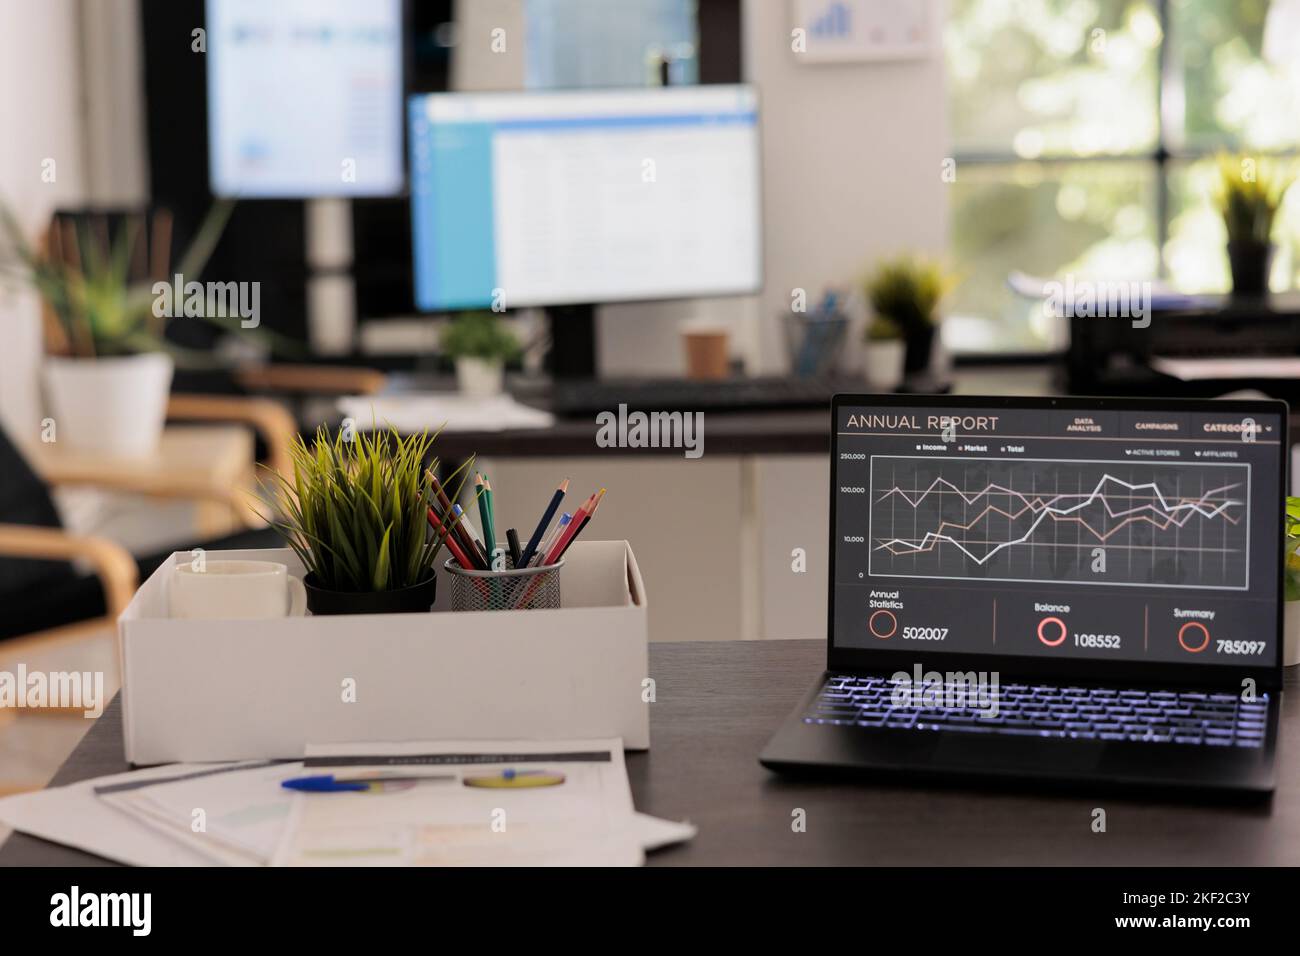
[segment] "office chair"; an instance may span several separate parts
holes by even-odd
[[[97,629],[112,628],[140,582],[172,554],[171,550],[135,559],[121,545],[101,537],[72,534],[63,528],[48,489],[8,437],[0,430],[0,557],[0,654],[10,658],[80,637]],[[242,530],[214,540],[186,542],[184,548],[200,547],[209,550],[280,547],[278,535],[270,528],[251,526],[251,519]],[[200,499],[217,491],[205,488],[166,488],[161,481],[152,488],[107,476],[97,487],[157,497]],[[90,564],[92,574],[79,573],[71,562],[80,559]],[[91,485],[90,476],[83,476],[69,483]]]

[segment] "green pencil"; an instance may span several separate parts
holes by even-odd
[[[477,478],[482,490],[478,498],[485,548],[491,566],[495,560],[497,541],[495,532],[491,486],[486,477],[479,473]]]

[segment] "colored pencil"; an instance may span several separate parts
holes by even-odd
[[[490,483],[486,476],[480,475],[482,480],[483,488],[480,499],[480,511],[483,516],[483,522],[484,542],[487,547],[490,560],[495,560],[498,548],[498,541],[496,533],[494,505],[492,490]]]
[[[557,557],[557,559],[562,559],[564,555],[584,529],[593,518],[606,492],[606,488],[602,488],[597,495],[588,514],[586,514],[578,525],[573,531]]]
[[[439,535],[462,568],[469,570],[473,569],[474,565],[455,539],[455,537],[444,528],[442,523],[438,518],[434,510],[431,506],[426,510],[429,523]]]
[[[520,540],[516,529],[510,527],[506,533],[512,564],[515,569],[522,567],[521,560]]]
[[[454,533],[458,533],[462,542],[461,548],[470,558],[473,569],[486,570],[486,564],[482,559],[481,548],[475,538],[475,532],[467,517],[459,505],[454,505],[450,516],[443,514],[443,519],[449,529]]]
[[[521,555],[520,566],[527,566],[536,552],[554,517],[558,508],[568,489],[569,481],[566,477],[556,489],[550,501]]]
[[[432,488],[441,508],[442,515],[450,522],[450,531],[458,536],[462,549],[468,554],[474,550],[472,536],[463,522],[452,520],[454,512],[453,504],[438,478],[431,469],[426,472]]]
[[[549,565],[554,564],[583,520],[589,515],[596,496],[593,493],[573,515],[566,530],[560,534],[547,553],[542,565]]]
[[[465,529],[469,544],[468,552],[474,554],[477,558],[480,570],[490,570],[491,565],[487,558],[477,532],[473,526],[470,517],[459,504],[454,504],[453,513]]]

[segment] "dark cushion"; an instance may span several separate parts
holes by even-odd
[[[5,597],[0,622],[0,640],[24,635],[103,616],[106,612],[105,599],[99,579],[94,576],[79,577],[72,575],[65,579],[21,590]]]
[[[43,482],[32,470],[5,433],[0,428],[0,523],[60,528],[59,516]],[[15,593],[30,588],[52,586],[74,580],[76,576],[71,564],[64,561],[35,560],[24,558],[0,557],[0,600],[6,600]]]

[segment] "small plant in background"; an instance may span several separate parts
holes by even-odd
[[[459,388],[463,395],[485,398],[500,394],[503,390],[505,364],[518,358],[522,352],[519,341],[497,314],[489,311],[474,311],[461,314],[443,329],[441,340],[442,352],[454,361]]]
[[[1285,524],[1284,551],[1284,597],[1286,601],[1300,601],[1300,497],[1290,497],[1286,499],[1284,520]]]
[[[933,358],[935,332],[940,320],[939,303],[955,285],[955,280],[938,264],[910,255],[901,255],[880,263],[865,282],[865,295],[872,308],[875,321],[885,320],[897,328],[906,344],[904,374],[926,374]]]
[[[1261,297],[1268,293],[1271,268],[1275,250],[1271,238],[1277,214],[1285,194],[1295,178],[1294,171],[1267,159],[1240,156],[1220,155],[1217,160],[1219,178],[1214,191],[1214,199],[1223,218],[1228,237],[1227,248],[1234,296]]]
[[[1230,242],[1250,243],[1264,245],[1270,243],[1276,216],[1287,191],[1296,178],[1294,171],[1268,159],[1229,155],[1221,155],[1217,158],[1219,179],[1214,195],[1215,202],[1224,220]]]
[[[299,557],[314,587],[338,592],[378,592],[412,587],[430,581],[444,537],[432,532],[426,519],[431,494],[424,461],[437,434],[401,436],[394,430],[359,433],[349,442],[341,430],[332,438],[322,426],[311,446],[299,435],[290,448],[295,471],[292,480],[273,472],[272,497],[281,517],[270,520]],[[470,467],[467,461],[457,473]]]
[[[441,352],[452,359],[476,359],[489,362],[507,363],[518,358],[522,350],[517,339],[497,315],[489,311],[472,311],[461,314],[444,328],[441,337]]]
[[[877,318],[884,318],[895,324],[905,337],[919,329],[934,326],[939,320],[937,309],[941,300],[951,289],[954,283],[939,265],[913,256],[904,255],[880,264],[866,282],[866,295]]]
[[[14,215],[0,203],[0,220],[7,253],[0,257],[0,273],[30,285],[46,303],[55,322],[50,332],[51,352],[81,358],[180,351],[163,337],[168,318],[154,315],[154,279],[170,278],[170,269],[161,270],[169,275],[132,276],[132,267],[141,261],[148,217],[128,217],[113,237],[84,225],[59,231],[58,255],[36,249],[26,239]],[[189,279],[200,275],[218,242],[233,209],[233,202],[219,200],[210,209],[175,271]]]

